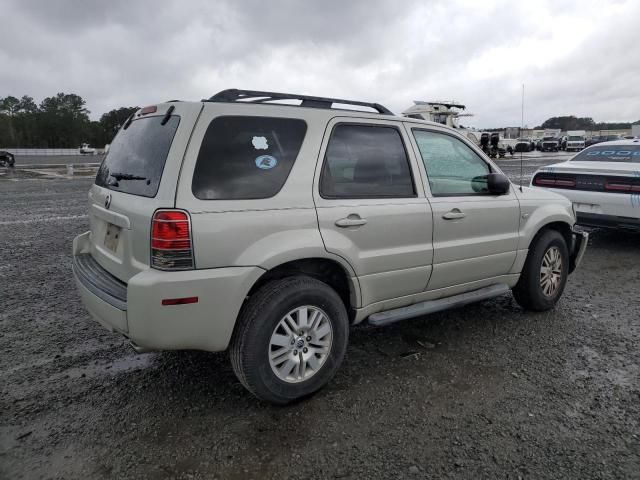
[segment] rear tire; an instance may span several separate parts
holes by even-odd
[[[569,261],[568,249],[565,239],[557,230],[547,230],[538,235],[531,247],[519,280],[513,290],[514,296],[518,304],[527,310],[538,311],[547,311],[554,307],[561,296],[565,287],[568,275]]]
[[[295,276],[267,283],[249,298],[240,313],[230,347],[231,362],[236,375],[245,388],[260,399],[274,404],[283,405],[313,394],[328,383],[341,365],[348,344],[349,322],[346,308],[339,295],[328,285],[311,277]]]

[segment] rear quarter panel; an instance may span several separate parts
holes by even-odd
[[[327,111],[277,106],[213,103],[206,104],[203,113],[194,130],[192,140],[187,150],[178,186],[176,207],[190,211],[192,219],[196,268],[214,268],[232,266],[258,266],[269,269],[286,262],[302,258],[322,257],[338,261],[349,274],[354,275],[351,267],[342,259],[326,251],[320,235],[312,192],[314,172],[328,116]],[[261,199],[214,200],[202,200],[195,197],[192,191],[192,180],[200,147],[208,126],[214,118],[227,115],[265,116],[302,119],[308,124],[305,137],[295,162],[282,189],[273,197]]]

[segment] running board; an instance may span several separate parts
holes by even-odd
[[[496,284],[487,287],[445,298],[417,303],[409,306],[372,314],[368,319],[369,323],[376,326],[383,326],[403,320],[433,313],[458,307],[499,296],[510,291],[510,288],[505,284]]]

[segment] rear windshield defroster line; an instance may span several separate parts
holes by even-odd
[[[121,129],[111,144],[107,155],[100,167],[95,180],[96,185],[124,193],[152,198],[156,196],[169,151],[180,121],[180,116],[172,116],[163,124],[164,116],[153,116],[132,121],[127,129]]]
[[[600,145],[584,150],[574,157],[571,161],[586,161],[615,162],[640,163],[640,144],[636,145]]]

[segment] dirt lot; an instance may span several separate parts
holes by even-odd
[[[458,310],[378,329],[367,326],[352,329],[347,359],[334,381],[316,396],[295,406],[280,409],[260,403],[244,390],[234,376],[226,355],[195,352],[134,354],[122,337],[108,333],[88,317],[76,294],[70,271],[71,238],[87,229],[86,194],[91,180],[54,178],[0,180],[0,296],[0,478],[230,478],[354,478],[640,478],[640,235],[595,231],[582,267],[570,278],[565,295],[554,311],[542,314],[524,313],[509,295]],[[517,178],[520,166],[508,159],[504,168]],[[536,167],[530,163],[525,178]]]

